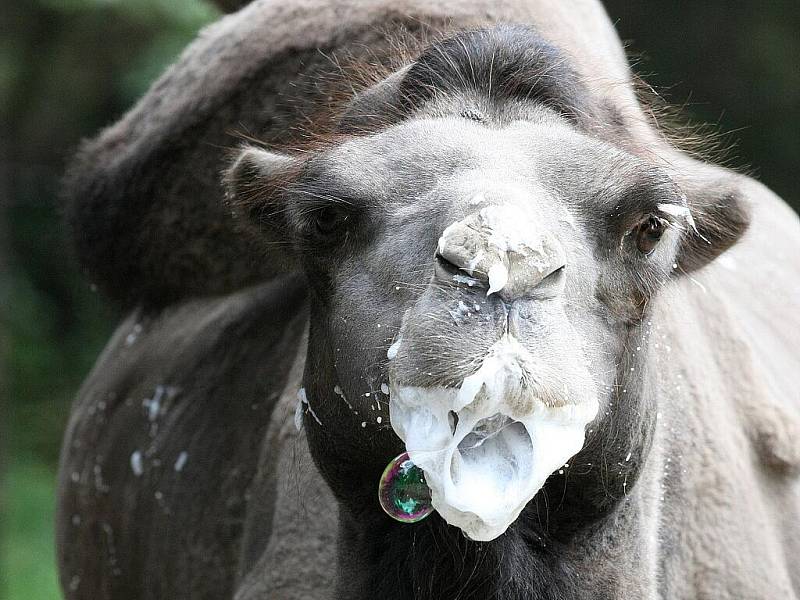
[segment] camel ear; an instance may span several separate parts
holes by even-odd
[[[356,94],[347,106],[339,120],[338,129],[343,133],[356,133],[373,131],[384,125],[398,121],[403,115],[403,108],[401,88],[404,79],[411,66],[411,64],[400,69],[381,81]]]
[[[686,229],[679,250],[677,262],[681,271],[688,272],[696,270],[708,264],[738,241],[748,228],[749,218],[743,195],[737,188],[734,178],[726,177],[692,185],[682,184],[682,188],[686,194],[691,217],[687,217]]]
[[[238,154],[230,167],[224,172],[223,181],[226,193],[226,200],[235,216],[245,228],[255,226],[263,233],[281,235],[288,227],[285,217],[286,213],[286,188],[300,173],[302,166],[301,160],[285,155],[268,151],[252,146],[246,146]]]

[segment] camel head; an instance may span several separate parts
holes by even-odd
[[[473,540],[493,540],[505,532],[528,505],[552,487],[583,514],[600,515],[632,488],[648,448],[657,410],[647,383],[647,319],[650,302],[670,280],[703,265],[735,241],[747,222],[733,197],[717,196],[714,211],[691,196],[672,169],[641,152],[560,51],[527,28],[505,26],[464,33],[433,44],[412,62],[354,97],[340,118],[338,136],[307,153],[278,153],[255,147],[244,148],[225,177],[235,215],[268,244],[285,246],[295,266],[306,274],[311,297],[309,341],[301,408],[313,456],[348,516],[368,522],[381,522],[375,491],[382,468],[402,450],[424,471],[437,513]]]

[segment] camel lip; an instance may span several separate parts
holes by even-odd
[[[390,423],[403,442],[410,457],[425,472],[434,507],[448,523],[459,526],[470,539],[488,541],[502,534],[543,485],[546,479],[583,447],[586,424],[595,418],[598,405],[596,394],[572,397],[567,389],[559,393],[541,389],[533,375],[532,355],[509,334],[505,334],[492,347],[479,366],[463,379],[460,386],[409,386],[390,374]]]
[[[395,385],[410,388],[449,389],[457,392],[458,400],[453,410],[457,411],[476,400],[487,375],[485,371],[504,372],[507,382],[514,382],[508,388],[507,403],[524,412],[531,402],[538,402],[550,407],[580,404],[583,399],[577,397],[562,384],[558,385],[544,380],[536,374],[536,359],[529,350],[522,345],[512,332],[505,330],[499,334],[486,353],[473,360],[473,368],[466,370],[454,364],[452,370],[440,364],[426,372],[419,373],[419,369],[412,370],[396,359],[402,345],[409,345],[408,337],[398,337],[387,353],[391,361],[389,374]],[[440,378],[433,374],[459,372],[458,380]],[[472,308],[463,301],[458,304],[462,311]],[[516,411],[508,412],[509,417],[516,418]]]
[[[394,385],[391,390],[390,417],[392,426],[404,442],[410,457],[425,473],[431,492],[433,506],[447,522],[460,528],[470,538],[477,541],[489,541],[501,535],[516,519],[527,503],[533,498],[549,477],[583,447],[586,425],[596,416],[597,402],[551,408],[532,396],[530,404],[534,407],[527,416],[511,417],[506,409],[470,404],[457,411],[452,410],[456,391],[448,388],[405,388]]]

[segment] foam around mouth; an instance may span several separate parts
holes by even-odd
[[[533,443],[524,425],[498,413],[493,416],[482,420],[461,440],[453,454],[450,466],[450,476],[454,491],[459,492],[463,495],[462,500],[468,497],[471,490],[479,490],[479,495],[471,501],[482,506],[482,513],[490,512],[505,503],[509,488],[518,487],[521,479],[530,469],[530,460],[533,450]],[[461,503],[465,510],[473,508],[467,503]]]
[[[585,427],[597,413],[597,402],[593,393],[578,403],[547,403],[534,395],[526,381],[528,353],[512,336],[505,335],[493,348],[479,369],[457,388],[403,386],[392,380],[390,402],[391,425],[405,443],[411,459],[424,470],[432,495],[433,506],[447,522],[460,528],[472,539],[482,541],[494,539],[503,533],[542,486],[549,475],[563,465],[583,447]]]

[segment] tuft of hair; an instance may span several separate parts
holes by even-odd
[[[699,161],[720,166],[748,176],[753,174],[751,165],[743,163],[736,153],[738,142],[735,136],[735,131],[725,131],[720,122],[712,123],[695,120],[691,115],[692,104],[688,99],[680,103],[674,103],[669,100],[670,88],[657,88],[647,81],[656,74],[637,68],[648,59],[645,53],[632,51],[626,47],[631,70],[635,94],[649,125],[658,132],[669,145]]]
[[[533,101],[547,106],[576,122],[589,112],[586,91],[563,53],[543,38],[531,27],[520,25],[499,25],[493,28],[465,31],[431,46],[416,60],[403,80],[400,92],[408,109],[416,109],[439,94],[458,92],[472,93],[477,97],[486,97],[491,104],[516,99]]]
[[[322,110],[305,118],[303,125],[295,130],[296,137],[289,143],[280,145],[281,151],[298,154],[314,153],[352,136],[372,134],[401,121],[439,97],[461,95],[482,101],[488,112],[508,101],[529,100],[553,109],[571,121],[590,126],[593,112],[588,92],[563,53],[529,26],[501,24],[494,27],[452,31],[445,25],[437,27],[427,23],[418,23],[414,26],[393,24],[385,35],[391,51],[374,54],[330,54],[329,59],[336,68],[336,76],[315,83],[327,89],[330,100]],[[401,71],[402,76],[387,96],[375,95],[365,107],[358,107],[358,99]],[[347,119],[349,113],[360,109],[353,118]]]

